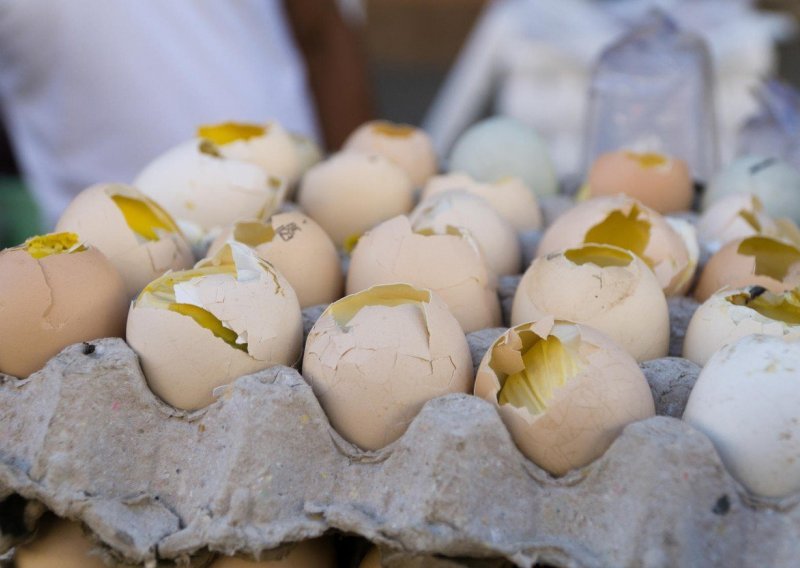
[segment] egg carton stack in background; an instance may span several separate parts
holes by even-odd
[[[208,550],[254,554],[336,530],[365,537],[383,547],[386,566],[532,566],[538,562],[558,566],[674,566],[681,565],[792,566],[800,556],[800,513],[796,497],[770,502],[754,499],[729,475],[707,437],[679,420],[700,367],[679,357],[683,335],[697,303],[689,298],[671,298],[671,356],[642,363],[660,415],[628,426],[601,459],[556,480],[520,454],[492,405],[468,395],[449,395],[428,402],[400,440],[377,452],[362,452],[333,431],[310,388],[295,370],[279,366],[236,380],[209,408],[189,413],[167,406],[149,391],[134,354],[121,339],[106,339],[69,347],[26,381],[0,375],[0,554],[7,561],[45,509],[84,522],[111,558],[133,564],[171,563],[203,565]],[[468,337],[475,367],[502,328],[474,331]],[[499,290],[506,318],[519,278],[502,277]],[[325,306],[304,309],[306,334]],[[544,209],[550,220],[565,203],[551,199]],[[528,256],[535,250],[537,232],[523,237]]]

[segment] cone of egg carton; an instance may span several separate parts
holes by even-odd
[[[665,217],[642,196],[601,195],[574,205],[556,192],[547,170],[513,158],[542,145],[531,130],[495,119],[464,135],[442,176],[424,132],[379,121],[359,128],[343,151],[311,167],[307,141],[295,148],[294,160],[257,163],[261,145],[273,156],[293,140],[277,124],[207,126],[175,153],[180,167],[148,165],[140,188],[96,185],[87,196],[101,200],[104,224],[130,230],[125,239],[86,232],[97,225],[76,199],[55,236],[38,237],[1,255],[0,295],[0,555],[21,567],[45,557],[64,567],[77,549],[78,565],[333,566],[330,534],[359,535],[379,548],[355,547],[340,566],[534,566],[790,565],[800,555],[797,456],[797,390],[787,369],[798,360],[795,236],[792,223],[774,220],[750,191],[727,197],[701,216],[686,211]],[[261,196],[234,214],[229,202],[216,219],[186,207],[192,169],[185,162],[203,162],[218,190],[250,179]],[[740,272],[698,309],[698,281],[732,241]],[[667,174],[670,157],[621,154],[627,178]],[[89,256],[107,294],[77,288],[68,266]],[[746,377],[767,366],[776,386],[767,396]],[[478,159],[499,143],[506,147],[504,170]],[[212,244],[207,256],[193,267],[184,260],[190,245]],[[111,314],[99,327],[67,325],[101,311]],[[681,167],[649,186],[686,183]],[[353,216],[330,216],[330,201],[352,204]],[[295,186],[302,213],[280,203]],[[121,306],[133,296],[126,331]],[[730,429],[733,422],[748,427],[748,437]],[[339,254],[349,258],[349,271],[339,268]],[[170,183],[180,196],[162,195]],[[26,344],[38,348],[19,359]]]

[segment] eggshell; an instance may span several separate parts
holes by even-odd
[[[656,278],[644,262],[627,250],[603,245],[585,245],[537,258],[523,275],[514,297],[511,319],[512,325],[538,320],[547,315],[593,327],[606,334],[639,362],[666,356],[669,348],[670,328],[667,301]]]
[[[710,258],[701,275],[694,293],[696,300],[703,302],[724,286],[735,288],[753,285],[761,286],[773,292],[781,292],[800,284],[800,249],[787,242],[764,236],[754,236],[728,243]]]
[[[661,215],[628,196],[618,196],[593,198],[577,205],[557,218],[545,232],[539,244],[536,256],[541,256],[590,242],[618,246],[634,252],[652,269],[667,296],[680,295],[688,289],[696,266],[685,240],[690,240],[688,235],[683,236]]]
[[[604,334],[590,327],[558,320],[548,316],[537,321],[515,326],[499,337],[489,349],[480,364],[475,385],[475,394],[497,406],[500,415],[522,453],[542,468],[557,476],[586,465],[601,456],[627,424],[653,416],[655,412],[653,398],[646,379],[635,360],[625,351]],[[508,378],[526,369],[524,357],[528,357],[531,348],[546,340],[545,347],[552,344],[554,337],[563,349],[546,351],[541,365],[528,366],[533,386],[528,385],[530,396],[537,396],[541,411],[535,415],[527,406],[518,407],[510,402],[500,404],[499,398]]]
[[[340,152],[311,168],[302,179],[298,201],[301,208],[325,230],[338,247],[342,247],[348,239],[356,238],[378,223],[397,215],[409,212],[413,206],[413,186],[411,180],[401,168],[382,156],[348,152]]]
[[[609,196],[623,193],[638,200],[645,205],[661,213],[666,213],[690,210],[693,198],[693,181],[687,164],[678,158],[652,153],[638,153],[627,150],[619,150],[600,155],[591,166],[587,178],[588,193],[590,197]]]
[[[92,541],[86,536],[78,523],[58,518],[54,518],[40,523],[35,539],[31,542],[17,548],[14,557],[14,565],[18,568],[106,568],[106,564],[99,555],[92,554],[93,546]]]
[[[170,269],[177,270],[191,267],[194,261],[189,245],[171,217],[154,202],[135,188],[120,184],[99,184],[90,187],[78,194],[63,213],[56,226],[56,232],[73,232],[79,234],[81,238],[102,252],[122,275],[129,296],[134,296],[149,282]],[[129,204],[139,208],[148,213],[155,224],[145,227],[138,226],[135,219],[129,222],[122,207]],[[124,200],[127,204],[117,205],[120,199]],[[125,211],[136,214],[129,206]]]
[[[146,287],[131,307],[127,331],[127,341],[137,354],[151,390],[171,405],[188,410],[200,408],[213,402],[212,390],[243,376],[277,364],[292,365],[299,359],[302,337],[302,318],[296,295],[284,277],[270,265],[257,257],[254,251],[241,243],[227,243],[213,258],[200,261],[194,270],[167,274]],[[176,305],[192,305],[206,311],[235,337],[235,347],[190,316],[171,309]]]
[[[716,352],[702,370],[690,395],[683,419],[709,437],[730,473],[751,492],[764,497],[777,498],[784,497],[800,491],[800,421],[797,416],[800,404],[800,378],[797,371],[800,367],[800,339],[762,335],[748,335]]]
[[[686,331],[682,356],[701,366],[705,365],[714,353],[723,347],[747,335],[758,334],[786,337],[800,337],[800,287],[780,295],[776,295],[755,286],[733,290],[723,290],[712,295],[695,312]],[[772,309],[780,306],[782,300],[787,308],[781,315]]]
[[[429,178],[420,197],[424,200],[441,193],[454,190],[465,191],[483,198],[514,227],[516,231],[537,230],[542,226],[542,214],[535,194],[519,177],[505,177],[490,183],[477,182],[467,174],[459,173],[450,173]]]
[[[49,359],[71,344],[106,337],[124,337],[126,314],[129,300],[122,279],[117,271],[101,252],[93,247],[84,247],[77,242],[77,236],[73,235],[76,243],[70,250],[36,259],[26,249],[26,244],[0,251],[0,372],[19,377],[25,377],[42,368]]]
[[[264,560],[258,561],[236,556],[228,557],[218,557],[209,568],[335,568],[336,564],[335,551],[330,538],[319,538],[300,542],[294,546],[285,557],[275,560]]]
[[[345,438],[364,449],[377,450],[399,438],[427,400],[449,393],[470,391],[473,382],[471,357],[464,333],[444,302],[429,291],[404,284],[392,284],[373,287],[340,300],[328,307],[312,328],[307,340],[303,361],[303,372],[335,429]]]
[[[777,236],[780,232],[774,221],[764,211],[762,203],[757,196],[745,193],[739,193],[723,197],[711,205],[703,214],[698,221],[697,226],[698,237],[705,242],[707,247],[715,253],[723,245],[731,241],[761,234],[772,236]]]
[[[471,126],[456,140],[449,158],[449,171],[464,172],[481,182],[493,182],[508,176],[517,176],[539,196],[556,194],[558,188],[556,174],[545,143],[534,129],[523,123],[510,117],[496,116],[481,121]]]
[[[414,210],[409,217],[415,230],[426,229],[433,229],[441,234],[446,231],[447,226],[454,226],[466,229],[478,243],[491,269],[499,276],[516,274],[520,272],[521,256],[520,243],[516,232],[509,223],[482,198],[465,192],[453,191],[436,195],[421,202]]]
[[[301,213],[294,211],[274,215],[267,221],[243,220],[226,229],[211,245],[207,256],[213,256],[228,240],[232,239],[254,248],[258,255],[279,270],[292,286],[302,308],[334,301],[342,296],[344,284],[339,255],[332,241],[317,223]]]
[[[380,154],[402,168],[407,174],[415,187],[422,187],[428,178],[436,174],[438,166],[436,154],[430,137],[423,130],[410,125],[393,123],[382,120],[368,122],[360,126],[348,137],[343,146],[343,150],[360,152],[368,154]]]
[[[800,223],[800,172],[788,163],[778,159],[751,155],[739,158],[720,171],[711,181],[705,191],[702,202],[703,211],[707,210],[713,203],[730,194],[743,193],[755,194],[761,200],[767,213],[774,218],[789,217],[796,223]]]
[[[195,139],[177,146],[154,160],[138,175],[133,185],[161,205],[177,220],[188,224],[181,224],[190,239],[218,227],[228,225],[242,218],[265,218],[278,208],[283,199],[286,188],[285,180],[269,173],[261,167],[252,163],[224,157],[218,147],[207,141]]]
[[[361,238],[353,251],[346,281],[346,293],[352,294],[378,284],[402,282],[432,290],[445,302],[464,330],[468,332],[499,325],[501,316],[499,300],[496,293],[497,279],[488,266],[477,244],[466,231],[452,228],[445,234],[422,234],[414,232],[408,218],[399,216],[379,224]]]
[[[381,555],[380,551],[377,547],[373,546],[364,557],[359,565],[359,568],[382,568]]]

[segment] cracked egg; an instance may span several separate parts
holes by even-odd
[[[312,387],[332,425],[343,437],[365,450],[377,450],[399,438],[427,400],[450,393],[469,392],[473,382],[471,357],[464,333],[444,302],[430,291],[405,284],[377,285],[348,296],[330,305],[314,325],[307,339],[303,361],[303,375]]]
[[[631,251],[642,259],[655,274],[666,296],[681,295],[689,288],[697,264],[698,248],[693,232],[688,226],[673,226],[665,217],[628,196],[618,196],[594,198],[577,205],[560,216],[545,232],[538,247],[537,256],[541,256],[589,243],[612,245]]]
[[[627,424],[653,416],[655,412],[651,390],[636,361],[606,335],[590,327],[559,320],[549,317],[515,326],[498,338],[485,354],[478,370],[474,393],[495,405],[516,444],[524,454],[541,468],[558,477],[573,469],[583,467],[602,455]]]
[[[346,280],[346,293],[352,294],[376,285],[403,282],[433,291],[443,300],[467,332],[500,325],[501,317],[499,300],[496,292],[497,278],[488,265],[478,245],[467,231],[448,225],[442,233],[429,228],[415,230],[407,217],[401,215],[378,225],[360,239],[353,250]]]
[[[800,248],[788,242],[767,236],[757,235],[728,243],[710,258],[701,275],[694,293],[696,299],[702,303],[714,293],[724,287],[737,288],[752,285],[762,286],[768,290],[778,293],[796,286],[800,284]]]
[[[0,251],[0,366],[0,372],[22,378],[39,370],[65,347],[75,343],[108,337],[124,337],[126,315],[129,301],[121,275],[97,248],[84,245],[76,234],[63,232],[33,237],[21,245]]]
[[[273,265],[289,282],[297,295],[301,308],[333,302],[342,296],[344,282],[339,255],[331,239],[320,226],[307,216],[295,211],[273,215],[268,221],[243,220],[226,229],[212,244],[207,254],[212,257],[230,239],[252,247],[260,257]]]
[[[343,146],[343,150],[360,152],[370,154],[380,154],[399,166],[406,172],[415,187],[422,187],[428,178],[436,174],[438,166],[436,154],[431,139],[424,130],[410,125],[394,123],[383,120],[374,120],[366,123],[357,128],[347,139]]]
[[[761,234],[769,236],[777,236],[780,232],[779,228],[770,216],[765,213],[761,201],[757,196],[743,193],[726,196],[715,202],[702,214],[697,223],[697,232],[700,239],[705,242],[707,247],[715,252],[725,244],[731,241]]]
[[[213,390],[242,376],[279,364],[291,366],[299,360],[302,338],[301,312],[294,290],[282,275],[247,246],[233,242],[224,245],[215,256],[201,261],[191,270],[168,273],[147,285],[132,305],[128,319],[127,341],[137,354],[151,390],[174,407],[191,410],[213,403]]]
[[[119,271],[126,285],[129,296],[135,296],[146,284],[169,270],[177,270],[191,267],[194,261],[190,247],[172,218],[156,203],[135,188],[120,184],[98,184],[85,189],[69,205],[56,225],[56,232],[73,232],[103,253]]]
[[[723,290],[712,295],[696,310],[688,326],[685,337],[682,356],[701,366],[705,365],[714,353],[723,347],[747,335],[756,334],[800,338],[800,287],[778,294],[771,292],[760,286],[753,286],[736,290]]]
[[[589,244],[540,257],[534,260],[523,276],[515,294],[511,316],[512,325],[537,320],[547,315],[593,327],[606,334],[626,350],[639,362],[666,356],[669,348],[670,327],[667,301],[656,278],[647,266],[637,256],[626,250],[606,245]]]

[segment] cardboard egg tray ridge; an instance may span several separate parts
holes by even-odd
[[[448,395],[428,402],[401,438],[381,451],[363,452],[341,438],[332,428],[308,385],[296,370],[278,366],[241,378],[221,390],[215,404],[196,412],[176,411],[149,391],[134,352],[119,338],[70,346],[26,381],[0,374],[0,559],[8,559],[45,508],[83,522],[106,551],[118,561],[153,566],[163,560],[197,564],[208,550],[254,554],[336,530],[365,537],[386,549],[386,566],[532,566],[538,563],[566,567],[715,565],[724,566],[795,566],[800,555],[800,510],[797,496],[771,502],[754,499],[727,472],[708,438],[679,419],[700,367],[674,356],[642,363],[660,416],[629,425],[602,458],[557,480],[525,458],[515,446],[493,406],[470,395]],[[670,355],[679,355],[683,334],[697,303],[688,298],[670,299],[672,341]],[[468,338],[475,366],[503,328],[469,333]],[[507,311],[519,277],[501,278],[499,293]],[[304,309],[306,334],[325,306]]]

